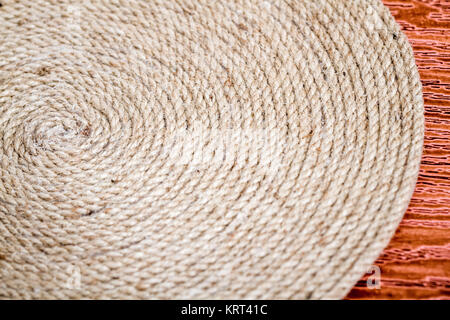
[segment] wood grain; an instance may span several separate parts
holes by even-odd
[[[346,299],[450,299],[450,0],[407,0],[401,1],[383,0],[394,16],[408,37],[413,47],[423,86],[426,124],[424,148],[419,179],[412,199],[404,218],[389,245],[374,264],[381,268],[381,289],[371,289],[367,287],[368,274],[360,280],[349,294]]]

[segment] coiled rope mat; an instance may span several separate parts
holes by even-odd
[[[407,206],[417,177],[423,137],[423,104],[419,79],[409,43],[384,6],[376,0],[296,0],[276,1],[222,0],[82,1],[0,0],[0,259],[0,297],[5,298],[342,298],[388,243]]]

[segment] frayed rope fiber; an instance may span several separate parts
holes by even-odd
[[[0,0],[0,283],[0,298],[55,299],[101,298],[200,299],[342,299],[387,245],[406,209],[417,179],[424,129],[422,87],[409,43],[388,11],[378,0],[293,0],[278,1],[241,0],[89,0],[71,1],[41,0]]]

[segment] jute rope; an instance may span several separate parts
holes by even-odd
[[[189,299],[342,298],[387,245],[407,206],[416,181],[423,138],[423,103],[419,78],[410,46],[388,11],[378,0],[287,0],[283,1],[231,0],[132,0],[26,1],[0,0],[0,298],[184,298]]]

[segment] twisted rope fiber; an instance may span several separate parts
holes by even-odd
[[[192,0],[112,1],[1,0],[0,15],[0,298],[46,298],[267,299],[342,298],[379,255],[399,223],[413,191],[418,172],[424,130],[421,86],[410,46],[386,8],[377,0],[196,1]]]

